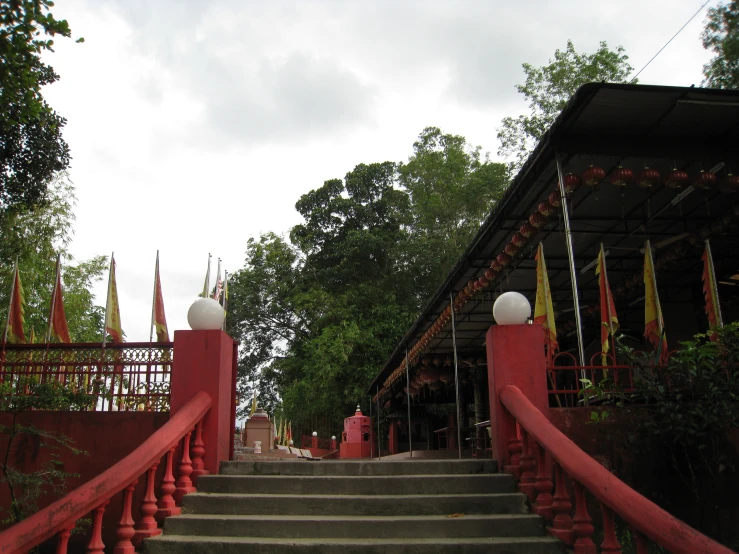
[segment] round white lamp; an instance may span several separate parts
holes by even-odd
[[[330,439],[335,441],[336,440],[336,436],[335,435],[331,437],[332,438]]]
[[[198,298],[191,306],[188,311],[187,318],[191,329],[196,330],[213,330],[222,328],[225,315],[223,308],[215,299],[209,298]]]
[[[312,434],[313,437],[317,437],[318,436],[317,432],[314,431]]]
[[[525,324],[531,315],[531,307],[526,297],[518,292],[511,291],[501,294],[496,300],[493,307],[493,317],[498,325],[506,325]]]
[[[291,438],[288,442],[289,447],[290,446],[293,446],[294,444],[294,442]]]

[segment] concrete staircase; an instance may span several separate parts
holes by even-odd
[[[525,496],[516,492],[511,476],[495,473],[495,462],[478,460],[368,461],[285,461],[228,462],[223,464],[221,474],[199,477],[198,492],[184,497],[182,515],[166,519],[163,536],[145,540],[144,549],[147,554],[236,553],[265,554],[288,552],[329,553],[421,553],[552,554],[565,552],[562,542],[546,535],[541,518],[528,512]]]

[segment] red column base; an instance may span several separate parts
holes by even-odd
[[[514,478],[515,482],[516,481],[520,480],[521,470],[519,465],[507,465],[505,466],[504,467],[504,472],[511,474]]]
[[[520,492],[526,494],[529,500],[533,503],[536,497],[536,492],[535,483],[520,483],[519,481],[518,488]]]
[[[574,554],[597,554],[597,549],[595,544],[591,541],[587,544],[575,544],[573,548]]]
[[[210,471],[206,470],[202,469],[204,470],[193,470],[191,474],[190,473],[190,477],[194,485],[197,486],[197,478],[201,475],[209,475]]]
[[[183,497],[187,494],[197,491],[195,487],[184,487],[182,488],[177,488],[172,495],[177,505],[177,506],[181,506]]]
[[[549,534],[563,541],[566,545],[571,546],[574,544],[574,533],[572,529],[556,529],[552,527],[547,527],[546,530]]]
[[[138,548],[142,544],[143,540],[150,537],[157,536],[162,534],[162,529],[155,527],[152,529],[146,529],[136,530],[136,533],[131,541],[134,546]]]
[[[543,506],[533,505],[532,511],[536,514],[542,516],[545,520],[551,521],[554,517],[554,511],[552,506]]]
[[[154,517],[159,523],[163,522],[166,517],[175,516],[181,514],[181,509],[175,505],[174,506],[165,508],[159,508],[157,512]]]

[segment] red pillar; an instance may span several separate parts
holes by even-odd
[[[174,337],[174,356],[172,372],[170,402],[170,414],[173,415],[197,393],[201,391],[207,392],[212,397],[212,406],[203,421],[202,434],[205,450],[203,458],[204,468],[213,474],[218,473],[220,462],[228,460],[233,436],[232,420],[233,377],[235,370],[233,363],[234,340],[221,330],[177,330]]]
[[[487,360],[490,406],[491,412],[492,452],[501,470],[510,462],[509,441],[515,434],[515,422],[500,401],[500,392],[506,385],[513,385],[519,388],[523,393],[545,416],[549,417],[545,354],[544,350],[545,338],[544,329],[539,325],[495,325],[490,328],[486,337]]]
[[[391,421],[391,423],[389,426],[389,431],[388,444],[389,454],[397,454],[399,450],[398,441],[398,425],[395,421]]]

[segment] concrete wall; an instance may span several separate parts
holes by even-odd
[[[63,463],[63,471],[80,474],[79,478],[69,478],[66,489],[70,491],[106,470],[130,453],[169,420],[169,412],[73,412],[33,411],[20,414],[18,422],[23,425],[32,425],[44,430],[65,435],[73,440],[75,447],[87,451],[90,455],[75,455],[65,448],[59,449],[59,458]],[[12,441],[10,458],[11,463],[21,471],[35,471],[50,459],[47,450],[41,447],[39,437],[23,435]],[[121,516],[122,500],[119,493],[112,499],[105,512],[103,531],[105,544],[112,547],[115,541],[115,532]],[[143,497],[146,479],[145,475],[138,482],[133,498],[134,520],[141,518],[138,510]],[[0,506],[7,507],[10,501],[7,486],[3,483],[0,487]],[[39,508],[43,508],[57,499],[50,494],[39,499]],[[0,424],[7,426],[11,424],[12,416],[7,413],[0,413]],[[7,437],[0,435],[0,454],[4,456],[7,448]],[[161,463],[157,471],[157,484],[161,481],[165,469]]]

